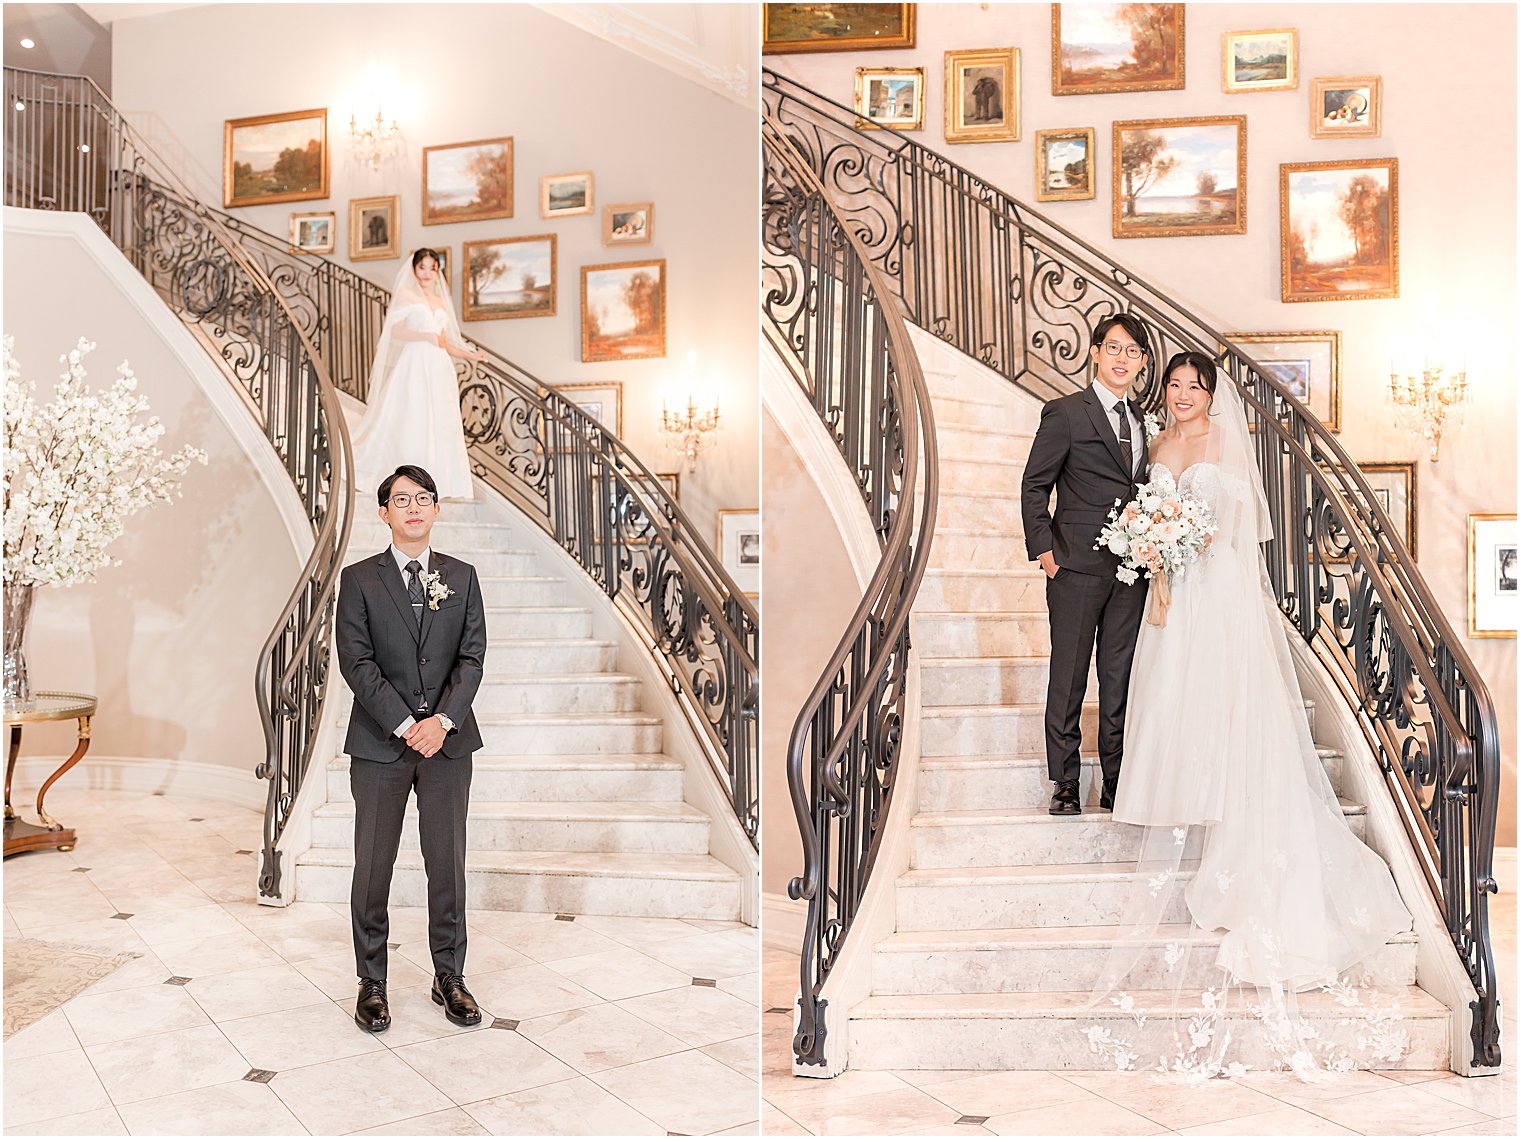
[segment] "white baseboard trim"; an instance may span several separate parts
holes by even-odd
[[[786,894],[762,893],[762,944],[767,947],[783,950],[795,954],[800,954],[806,928],[807,904],[805,900],[792,900]]]
[[[178,759],[89,755],[50,788],[50,793],[84,790],[171,795],[220,801],[260,811],[266,802],[268,786],[249,769]],[[18,757],[12,800],[18,810],[29,814],[38,788],[67,757],[61,755]]]

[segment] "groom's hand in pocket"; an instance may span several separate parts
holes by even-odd
[[[1040,555],[1038,561],[1045,574],[1048,579],[1053,579],[1057,574],[1060,568],[1057,564],[1054,557],[1053,551],[1046,551]]]
[[[446,736],[446,731],[436,716],[431,716],[413,725],[404,736],[405,740],[410,747],[426,758],[435,755],[440,749]]]

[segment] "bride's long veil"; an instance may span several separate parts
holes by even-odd
[[[1386,866],[1352,834],[1309,731],[1297,678],[1260,547],[1274,535],[1241,399],[1230,377],[1221,376],[1211,406],[1206,462],[1217,464],[1221,487],[1215,506],[1219,521],[1207,571],[1230,574],[1237,596],[1196,633],[1221,638],[1237,668],[1233,691],[1250,693],[1244,707],[1213,707],[1208,713],[1227,718],[1229,738],[1253,745],[1217,758],[1228,782],[1218,819],[1177,819],[1169,825],[1136,826],[1114,821],[1138,837],[1138,857],[1112,942],[1079,1023],[1089,1049],[1121,1068],[1146,1067],[1191,1082],[1263,1068],[1289,1068],[1306,1081],[1402,1056],[1410,1046],[1396,1007],[1403,982],[1376,974],[1376,956],[1389,937],[1409,928],[1409,920]],[[1138,659],[1127,715],[1174,715],[1189,701],[1209,701],[1208,692],[1168,691],[1157,678],[1141,679]],[[1303,1017],[1298,995],[1338,1005],[1337,1018]]]

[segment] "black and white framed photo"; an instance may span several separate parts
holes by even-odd
[[[1515,514],[1476,513],[1468,515],[1468,636],[1475,638],[1515,638],[1520,620],[1520,582],[1517,578],[1517,530]]]
[[[1395,532],[1404,542],[1413,558],[1418,558],[1417,509],[1417,466],[1414,460],[1361,462],[1357,464],[1378,503],[1392,521]]]
[[[725,569],[744,593],[751,598],[758,598],[760,581],[760,530],[758,509],[722,509],[718,511],[719,527],[719,555]]]
[[[1341,333],[1335,330],[1294,332],[1238,332],[1228,334],[1228,339],[1278,381],[1333,433],[1339,433],[1341,425]]]

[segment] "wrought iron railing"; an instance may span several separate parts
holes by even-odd
[[[820,995],[862,899],[892,802],[903,737],[911,607],[926,568],[937,505],[937,460],[932,414],[920,366],[895,299],[804,159],[793,151],[769,115],[764,121],[763,310],[771,343],[800,370],[804,389],[856,480],[881,546],[881,559],[834,653],[795,721],[788,745],[786,778],[803,842],[803,872],[789,884],[789,896],[809,902],[800,970],[799,1021],[792,1046],[802,1064],[824,1064],[826,1000]]]
[[[218,215],[195,202],[164,163],[89,79],[5,68],[5,201],[8,206],[87,213],[223,361],[284,466],[313,530],[313,548],[258,658],[254,678],[266,753],[256,773],[268,782],[259,888],[264,896],[279,896],[281,873],[279,840],[311,759],[329,681],[333,605],[352,518],[352,464],[343,416],[331,377],[304,324],[273,280]]]
[[[1498,996],[1486,898],[1498,889],[1491,873],[1500,775],[1497,725],[1490,694],[1383,507],[1352,460],[1325,426],[1260,365],[1186,307],[1078,237],[944,157],[892,131],[857,131],[854,112],[769,69],[764,74],[764,113],[806,162],[843,212],[854,238],[895,293],[910,319],[1042,400],[1075,390],[1085,383],[1086,349],[1096,322],[1116,312],[1131,312],[1145,321],[1157,360],[1185,348],[1209,353],[1238,386],[1250,418],[1277,539],[1265,548],[1268,569],[1281,609],[1326,668],[1371,749],[1477,997],[1472,1009],[1473,1067],[1500,1065]],[[1141,402],[1158,407],[1163,395],[1147,375],[1136,387]]]

